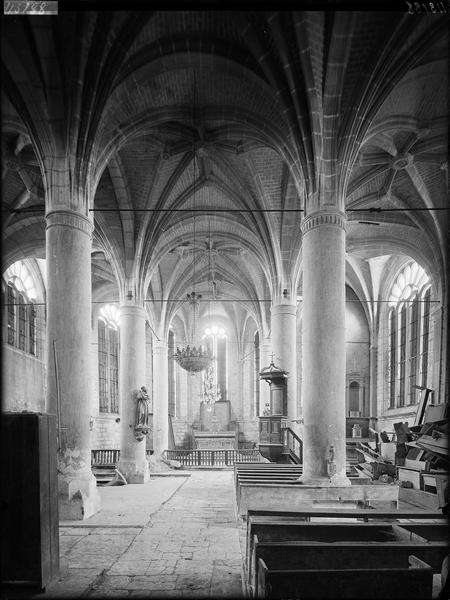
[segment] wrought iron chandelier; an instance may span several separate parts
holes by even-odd
[[[199,344],[198,346],[188,344],[186,347],[181,350],[178,347],[174,354],[174,358],[179,365],[185,370],[191,373],[201,372],[209,367],[213,359],[213,357],[208,349]],[[192,327],[192,332],[189,340],[192,344],[195,342],[196,322],[198,307],[201,296],[194,291],[190,294],[187,294],[187,299],[192,307],[193,312]]]

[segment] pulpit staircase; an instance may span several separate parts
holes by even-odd
[[[287,427],[282,429],[283,447],[280,458],[277,462],[287,464],[302,464],[303,458],[303,443],[301,439],[291,428]]]

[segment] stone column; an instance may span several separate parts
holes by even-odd
[[[270,338],[263,338],[260,344],[260,371],[264,368],[270,365],[272,353],[271,350],[271,343]],[[260,390],[260,403],[259,401],[260,414],[256,416],[262,416],[266,404],[270,402],[270,387],[265,380],[259,380]]]
[[[138,441],[134,434],[134,428],[136,421],[136,409],[137,405],[136,394],[145,383],[145,310],[139,305],[121,305],[119,311],[120,358],[119,365],[119,396],[121,416],[121,436],[119,470],[124,476],[128,483],[144,483],[149,480],[149,469],[146,454],[146,443],[145,438]]]
[[[369,349],[370,371],[370,377],[369,416],[373,418],[373,419],[377,419],[378,415],[377,400],[377,387],[378,359],[378,347],[375,345],[371,345]],[[372,422],[371,426],[374,427],[374,422]]]
[[[297,307],[293,304],[280,304],[271,307],[271,333],[272,347],[275,365],[288,372],[287,387],[287,411],[288,421],[292,421],[298,419],[297,410],[297,373],[296,340],[296,319]],[[295,423],[288,423],[292,429],[296,430]]]
[[[153,401],[153,442],[154,456],[158,459],[163,451],[168,449],[168,349],[167,344],[163,341],[155,341],[153,349],[154,394]]]
[[[91,471],[91,438],[90,429],[92,376],[91,361],[91,253],[93,224],[83,215],[67,210],[50,211],[46,216],[47,302],[47,334],[46,355],[47,377],[47,412],[58,415],[60,429],[58,459],[59,514],[61,520],[86,519],[100,509],[100,499],[96,485],[96,480]]]
[[[303,383],[302,391],[304,428],[304,455],[302,483],[313,485],[351,485],[346,475],[345,388],[346,355],[345,349],[345,217],[341,212],[332,209],[313,213],[304,219],[302,224],[303,242],[303,274],[302,365]]]

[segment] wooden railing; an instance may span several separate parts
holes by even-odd
[[[292,429],[288,428],[282,428],[283,438],[283,442],[284,446],[288,448],[292,459],[299,464],[302,464],[303,460],[303,443],[301,439]]]
[[[231,449],[196,449],[194,450],[167,450],[163,453],[167,459],[176,460],[180,462],[183,466],[233,466],[235,462],[261,462],[264,460],[258,449],[243,449],[239,450]],[[117,465],[120,457],[120,450],[116,449],[97,449],[91,451],[91,466],[98,466]]]
[[[115,465],[119,462],[120,450],[116,449],[97,449],[91,451],[91,466]]]
[[[179,461],[183,466],[233,466],[235,462],[262,462],[263,458],[257,449],[245,449],[240,450],[230,449],[196,449],[192,450],[166,450],[164,453],[167,459]]]

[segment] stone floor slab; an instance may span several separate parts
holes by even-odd
[[[61,577],[42,594],[27,596],[36,600],[46,600],[50,598],[189,598],[242,597],[241,581],[241,546],[235,518],[233,476],[231,471],[192,472],[189,478],[156,478],[145,484],[116,487],[99,488],[103,508],[99,513],[82,522],[66,522],[60,525],[61,553]]]

